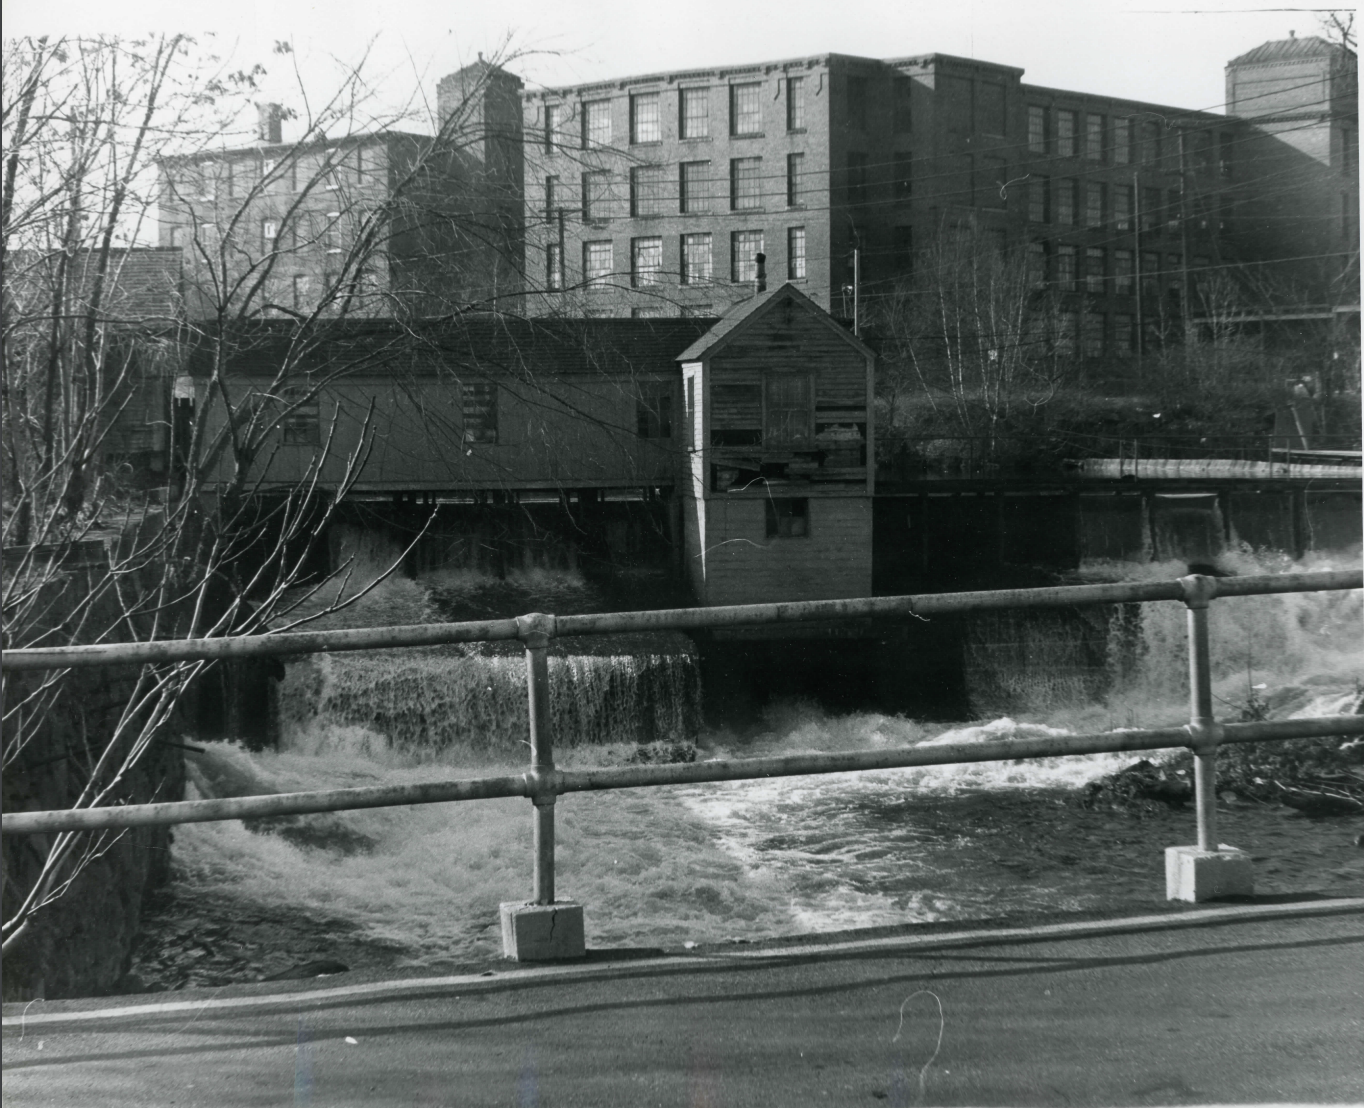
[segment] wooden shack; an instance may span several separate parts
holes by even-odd
[[[699,604],[716,605],[870,596],[872,579],[873,413],[874,355],[861,341],[790,283],[737,305],[677,358],[682,366],[686,471],[678,480],[684,524],[685,558],[692,588]]]

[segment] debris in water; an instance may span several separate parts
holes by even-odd
[[[325,959],[306,962],[262,979],[266,981],[297,980],[337,974],[349,971],[349,966],[336,960]]]
[[[1150,801],[1161,802],[1173,808],[1182,808],[1192,796],[1192,787],[1188,780],[1187,769],[1177,768],[1173,765],[1157,766],[1146,758],[1131,766],[1090,783],[1081,802],[1084,807],[1095,807],[1105,803],[1120,808],[1129,808]]]
[[[630,763],[641,764],[658,764],[691,763],[696,761],[697,749],[693,742],[655,742],[653,743],[641,743],[626,761]]]

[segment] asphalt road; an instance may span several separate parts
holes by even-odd
[[[566,968],[495,965],[493,975],[359,982],[343,977],[187,994],[4,1006],[3,1096],[6,1106],[315,1105],[686,1105],[1149,1104],[1364,1101],[1364,911],[1357,900],[1350,910],[1267,920],[1237,908],[1188,914],[1199,926],[1110,922],[1104,935],[1044,928],[1013,934],[905,934],[873,940],[835,936],[807,946],[726,947],[651,958],[610,957]]]

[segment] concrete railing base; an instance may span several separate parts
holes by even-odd
[[[502,902],[500,908],[504,957],[519,961],[559,961],[585,957],[584,907],[573,901],[558,900],[551,904],[538,904],[531,902]]]
[[[1230,896],[1247,896],[1253,894],[1254,885],[1251,859],[1249,854],[1221,843],[1217,851],[1204,851],[1195,846],[1176,846],[1165,848],[1167,899],[1195,902]]]

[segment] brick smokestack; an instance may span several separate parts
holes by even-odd
[[[765,254],[760,252],[755,255],[756,269],[757,292],[761,293],[766,291],[767,286],[766,267],[765,269],[766,258]]]
[[[282,119],[283,113],[282,106],[277,103],[262,103],[257,105],[258,111],[258,140],[264,144],[282,144]]]

